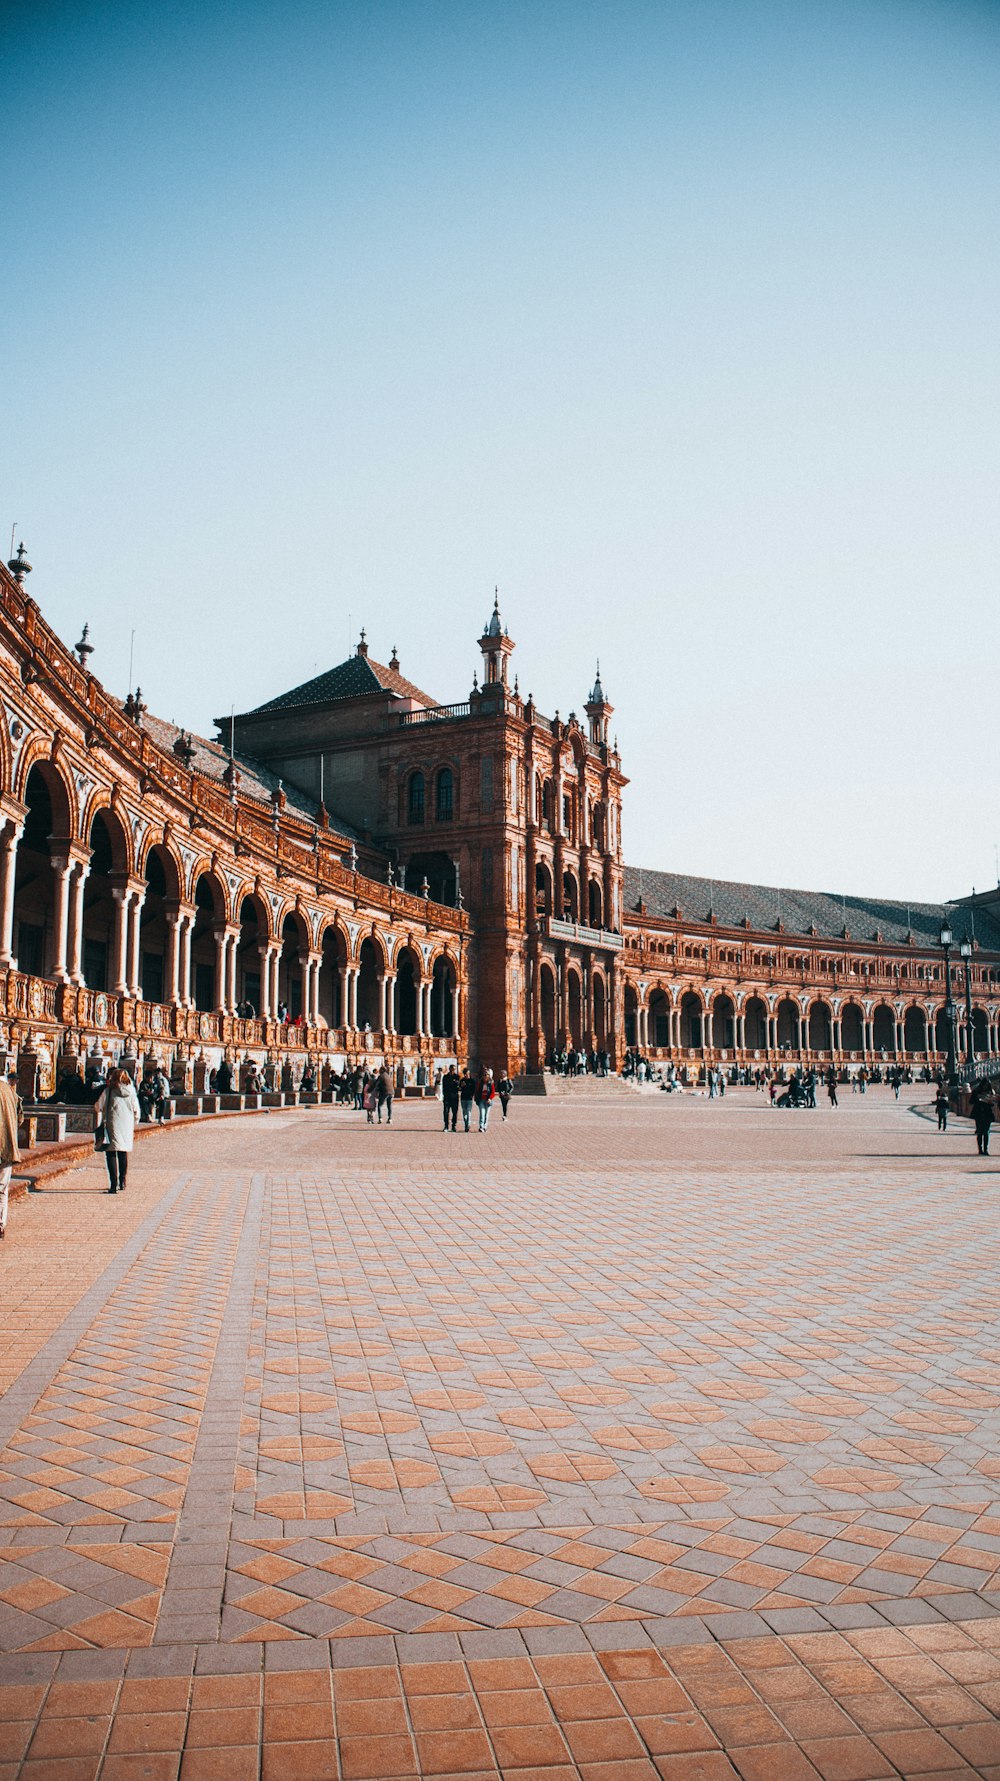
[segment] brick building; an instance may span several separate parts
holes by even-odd
[[[599,670],[579,714],[543,716],[512,670],[515,647],[495,603],[476,645],[477,664],[467,698],[446,704],[404,676],[395,649],[387,666],[373,658],[364,635],[348,660],[220,725],[216,741],[194,737],[146,712],[140,696],[112,700],[90,669],[87,633],[73,653],[52,634],[26,590],[23,551],[0,578],[0,1050],[37,1055],[50,1076],[58,1054],[148,1052],[189,1068],[222,1056],[282,1065],[309,1056],[321,1071],[360,1057],[387,1056],[413,1080],[427,1081],[446,1059],[480,1058],[513,1074],[537,1072],[554,1046],[606,1049],[617,1062],[628,1044],[696,1073],[711,1061],[945,1061],[949,1034],[942,923],[969,946],[955,983],[957,1049],[987,1059],[1000,1048],[1000,892],[936,906],[784,890],[624,866],[622,831],[623,773]]]

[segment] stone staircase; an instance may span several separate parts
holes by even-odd
[[[516,1094],[537,1095],[560,1097],[614,1098],[632,1092],[634,1085],[611,1073],[606,1077],[584,1075],[569,1077],[547,1073],[522,1076],[516,1079],[514,1086]]]

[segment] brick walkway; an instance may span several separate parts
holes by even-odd
[[[774,1113],[748,1092],[716,1103],[626,1093],[521,1102],[485,1136],[441,1134],[435,1107],[401,1106],[391,1132],[326,1108],[164,1133],[138,1151],[127,1195],[107,1197],[96,1159],[15,1208],[2,1252],[0,1446],[0,1779],[398,1777],[761,1777],[1000,1776],[1000,1336],[997,1321],[1000,1161],[980,1161],[964,1124],[941,1138],[924,1113],[879,1092],[813,1113]]]

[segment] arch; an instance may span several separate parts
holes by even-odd
[[[414,895],[422,895],[425,878],[427,882],[427,895],[432,901],[452,907],[456,906],[458,886],[455,861],[444,851],[433,851],[414,854],[405,867],[404,885],[407,891]]]
[[[398,1034],[405,1036],[415,1035],[418,1028],[418,997],[422,976],[420,960],[414,949],[406,944],[398,952],[396,960],[396,974],[393,995],[394,1010],[393,1027]]]
[[[573,968],[568,968],[567,973],[567,994],[568,1042],[579,1051],[583,1043],[582,1018],[583,999],[580,974]]]
[[[455,776],[453,770],[449,765],[438,769],[435,779],[435,819],[439,822],[451,822],[457,815],[455,792]]]
[[[562,892],[562,905],[563,919],[575,923],[579,922],[579,889],[578,882],[574,873],[566,870],[563,875]]]
[[[425,778],[423,772],[418,769],[410,774],[407,786],[407,821],[410,826],[419,826],[425,823]]]
[[[591,877],[588,882],[588,909],[587,913],[589,926],[594,929],[602,929],[604,925],[603,918],[603,889],[597,879]]]
[[[16,852],[14,889],[13,948],[19,970],[39,976],[53,973],[54,965],[54,931],[55,885],[52,861],[53,845],[68,840],[70,829],[70,806],[65,784],[50,760],[33,763],[25,777],[22,802],[27,806],[22,834]]]
[[[225,886],[215,872],[210,869],[200,871],[195,878],[193,897],[195,916],[190,945],[191,967],[191,991],[196,1009],[211,1013],[215,1007],[217,940],[218,929],[225,923],[227,914],[227,899]]]
[[[593,972],[592,979],[593,1018],[595,1046],[600,1051],[606,1049],[608,1037],[607,1022],[607,992],[603,976],[598,972]]]
[[[974,1053],[987,1053],[989,1049],[989,1024],[986,1012],[980,1007],[974,1007],[972,1019],[973,1029],[973,1047]]]
[[[165,1002],[168,991],[166,980],[166,961],[169,937],[168,906],[180,900],[181,877],[177,862],[169,850],[161,842],[148,846],[143,863],[143,872],[146,888],[140,916],[140,982],[142,997],[147,1002]]]
[[[934,1024],[935,1050],[943,1055],[947,1054],[949,1047],[949,1023],[947,1007],[942,1007],[937,1010]]]
[[[90,866],[83,893],[81,970],[87,988],[106,991],[120,988],[112,979],[114,969],[114,940],[120,918],[114,892],[123,886],[129,875],[130,843],[128,834],[120,818],[108,804],[93,809],[85,838],[91,850]],[[156,989],[155,969],[149,988]],[[165,945],[165,921],[162,939]],[[161,1000],[161,995],[149,999]]]
[[[552,876],[548,866],[544,861],[537,861],[535,871],[535,904],[536,916],[548,916],[552,914],[552,901],[553,897]]]
[[[746,1048],[753,1051],[768,1049],[768,1014],[766,1004],[760,996],[752,995],[746,1001],[743,1011],[744,1033],[744,1043]]]
[[[927,1048],[927,1027],[925,1011],[920,1006],[912,1006],[906,1009],[904,1020],[904,1049],[908,1052],[924,1052]]]
[[[339,1027],[346,1024],[346,1010],[344,1002],[345,975],[348,959],[348,937],[335,919],[328,919],[322,927],[320,939],[321,960],[319,972],[319,1010],[321,1021],[325,1021],[328,1027]]]
[[[280,935],[281,948],[278,963],[278,1002],[287,1009],[289,1021],[294,1022],[308,1015],[305,1005],[305,988],[306,966],[310,948],[310,935],[308,922],[299,909],[291,908],[285,914],[281,924]]]
[[[236,956],[237,964],[236,974],[237,1000],[242,1007],[252,1009],[254,1016],[260,1015],[263,1007],[261,988],[262,956],[272,938],[271,925],[271,913],[266,900],[254,891],[247,891],[241,898],[238,905],[239,931]]]
[[[778,1048],[782,1050],[798,1050],[800,1046],[800,1011],[796,1002],[790,997],[785,996],[778,1004],[776,1011]]]
[[[638,1043],[638,999],[636,989],[630,984],[626,984],[624,994],[624,1030],[626,1047],[635,1048]]]
[[[542,1030],[546,1053],[550,1052],[556,1044],[556,993],[554,972],[549,964],[543,960],[539,968],[539,987]]]
[[[650,1045],[658,1050],[670,1049],[670,1002],[665,992],[659,987],[651,993],[648,1000],[648,1028]]]
[[[691,1049],[700,1048],[703,1044],[703,1036],[705,1028],[704,1012],[701,1000],[695,992],[688,990],[682,997],[680,1007],[681,1046]]]
[[[832,1051],[832,1020],[830,1007],[823,999],[817,999],[812,1004],[809,1011],[808,1038],[810,1051]]]
[[[445,1038],[454,1037],[454,1013],[457,978],[454,963],[448,955],[442,954],[435,959],[432,973],[430,1001],[430,1028],[432,1037]]]
[[[732,999],[726,992],[720,992],[714,999],[712,1006],[711,1026],[712,1044],[716,1049],[735,1049],[735,1007]]]
[[[896,1048],[895,1014],[893,1009],[883,1003],[875,1008],[873,1015],[873,1048],[877,1051],[894,1052]]]
[[[843,1051],[864,1051],[864,1020],[863,1011],[857,1003],[847,1002],[842,1007],[840,1016],[841,1026],[841,1047]]]
[[[58,761],[51,758],[51,741],[40,736],[25,743],[18,765],[13,792],[19,802],[30,805],[29,784],[40,779],[46,787],[53,814],[52,836],[61,841],[72,838],[76,832],[74,818],[77,800],[72,784]]]
[[[361,943],[358,956],[359,968],[357,983],[357,1020],[359,1028],[370,1027],[374,1032],[381,1026],[380,983],[384,973],[384,955],[380,944],[374,936],[366,936]]]

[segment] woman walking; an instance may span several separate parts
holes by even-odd
[[[492,1070],[484,1065],[475,1092],[475,1098],[479,1108],[479,1131],[484,1133],[488,1128],[488,1124],[490,1108],[495,1095],[495,1090]]]
[[[108,1192],[112,1194],[125,1190],[129,1155],[133,1147],[135,1125],[140,1116],[139,1102],[131,1078],[124,1068],[115,1068],[110,1074],[108,1082],[94,1107],[95,1127],[100,1139],[101,1126],[110,1184]]]
[[[13,1164],[21,1160],[18,1145],[18,1105],[16,1095],[5,1077],[0,1073],[0,1239],[4,1238],[8,1214],[9,1192]]]

